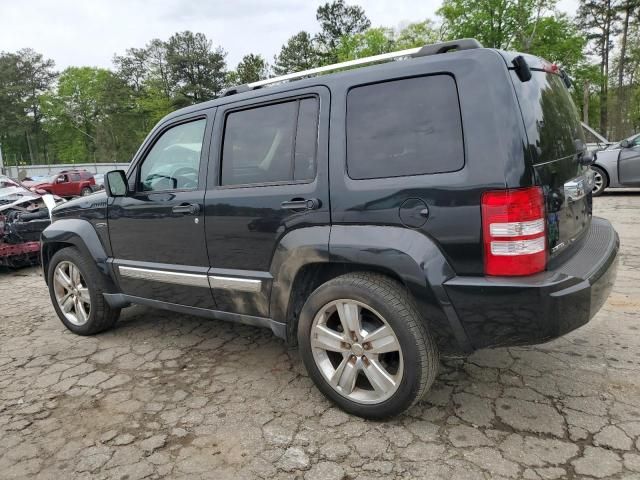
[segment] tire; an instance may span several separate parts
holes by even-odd
[[[93,193],[93,191],[92,189],[88,187],[84,187],[83,189],[82,187],[80,194],[81,196],[85,196],[89,195]]]
[[[47,274],[50,295],[55,311],[62,322],[69,330],[79,335],[92,335],[110,329],[116,322],[120,313],[120,309],[113,309],[106,302],[102,294],[108,290],[102,275],[92,260],[88,259],[75,247],[67,247],[56,252],[51,259]],[[58,272],[58,266],[70,281],[75,278],[77,280],[66,283],[59,278],[54,278]],[[61,305],[69,306],[69,300],[73,304],[70,311],[65,313]],[[74,276],[75,271],[71,270],[71,266],[78,270],[79,277]],[[76,288],[80,285],[85,288]],[[88,298],[89,302],[84,301]]]
[[[426,328],[411,297],[403,286],[391,278],[377,273],[357,272],[339,276],[318,287],[307,300],[301,311],[297,334],[301,357],[311,378],[322,393],[346,412],[369,419],[382,419],[400,414],[420,400],[435,380],[439,365],[439,357],[436,344]],[[351,329],[351,339],[344,332],[350,318],[358,318],[360,334],[355,333],[358,329]],[[322,340],[327,339],[331,344],[328,350]],[[385,375],[373,375],[380,370],[384,368]],[[330,384],[331,377],[338,386]],[[393,381],[379,381],[387,377]],[[359,313],[349,316],[348,311]],[[326,335],[326,329],[333,330]],[[381,336],[383,326],[385,334]]]
[[[597,166],[591,166],[591,168],[594,172],[594,181],[596,184],[592,192],[593,197],[601,196],[602,194],[608,186],[609,183],[608,176],[605,171],[601,168]]]

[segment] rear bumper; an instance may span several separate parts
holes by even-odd
[[[593,217],[590,229],[578,250],[568,260],[548,271],[528,277],[455,277],[444,283],[445,289],[465,331],[470,343],[475,349],[493,346],[509,346],[541,343],[563,335],[585,324],[595,315],[605,302],[613,286],[617,271],[619,240],[617,233],[607,220]]]

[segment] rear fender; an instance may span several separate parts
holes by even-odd
[[[270,317],[278,321],[284,321],[288,318],[290,299],[296,277],[302,268],[310,264],[320,264],[329,262],[329,238],[331,227],[327,226],[319,226],[298,229],[294,230],[283,237],[277,247],[272,260],[270,270],[273,280],[270,303]]]
[[[329,249],[331,262],[352,263],[370,267],[375,270],[391,272],[401,280],[415,300],[421,316],[437,339],[442,353],[468,353],[472,351],[471,344],[443,287],[445,281],[456,275],[440,250],[430,238],[417,231],[401,227],[385,226],[369,226],[335,225],[332,228]]]

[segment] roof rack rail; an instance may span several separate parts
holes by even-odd
[[[402,50],[348,61],[324,66],[249,83],[237,87],[233,87],[224,92],[226,96],[271,84],[283,82],[313,75],[355,66],[367,64],[404,57],[411,57],[413,58],[434,55],[444,53],[454,50],[463,50],[483,48],[483,45],[475,39],[469,38],[455,40],[427,45],[420,47]]]

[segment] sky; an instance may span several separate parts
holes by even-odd
[[[314,13],[319,5],[328,1],[304,0],[45,0],[0,0],[0,51],[15,51],[21,48],[29,47],[56,61],[56,68],[61,70],[69,66],[86,66],[111,67],[114,54],[123,54],[127,48],[142,47],[153,38],[167,39],[175,32],[187,30],[204,33],[215,45],[220,45],[228,52],[227,61],[229,68],[234,68],[243,55],[250,53],[260,53],[270,62],[289,37],[302,29],[315,33],[318,28]],[[442,0],[347,0],[347,4],[358,4],[364,8],[373,25],[395,27],[433,17]],[[560,0],[557,8],[573,16],[577,8],[578,0]]]

